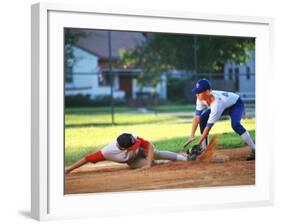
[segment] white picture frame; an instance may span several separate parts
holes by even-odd
[[[273,31],[274,21],[270,18],[207,14],[186,12],[180,12],[114,9],[98,9],[92,6],[66,5],[61,4],[39,3],[32,6],[32,138],[31,201],[31,214],[33,218],[39,220],[126,215],[127,211],[123,209],[126,204],[134,203],[134,209],[129,214],[184,211],[198,209],[224,208],[269,205],[273,205],[273,153],[274,147],[270,134],[262,131],[270,123],[270,112],[269,101],[263,93],[272,91],[269,77],[272,73],[273,41]],[[257,147],[256,170],[256,184],[252,186],[243,186],[169,190],[137,192],[107,193],[75,195],[63,195],[64,174],[63,149],[63,65],[63,27],[92,28],[102,29],[167,32],[256,37],[256,143]]]

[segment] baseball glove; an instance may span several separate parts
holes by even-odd
[[[198,145],[193,145],[191,148],[186,151],[187,154],[189,158],[189,160],[196,160],[197,157],[202,154],[203,150],[204,150],[201,145],[197,144]]]

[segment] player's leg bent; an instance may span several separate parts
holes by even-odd
[[[231,118],[231,125],[233,129],[241,138],[251,149],[252,151],[250,156],[246,158],[249,160],[255,159],[255,145],[249,133],[243,126],[241,123],[242,116],[244,111],[244,105],[243,101],[239,98],[236,104],[230,108],[229,113],[229,114]]]
[[[230,117],[231,117],[231,124],[232,128],[235,132],[241,136],[246,130],[243,126],[242,127],[241,121],[244,111],[244,105],[243,101],[239,98],[238,100],[232,107],[228,109]]]
[[[139,149],[135,157],[131,160],[127,162],[127,164],[129,167],[129,168],[133,169],[140,168],[146,165],[147,163],[146,156],[147,158],[147,151],[143,148],[139,148]]]
[[[178,153],[168,151],[156,150],[154,152],[154,159],[157,160],[163,160],[180,161],[185,161],[187,160],[187,156],[186,158],[185,156]]]
[[[207,125],[207,124],[211,110],[209,109],[205,110],[200,116],[200,124],[199,122],[200,129],[200,133],[202,134],[204,130]],[[208,135],[203,141],[202,143],[202,147],[205,148],[207,147],[208,143]]]
[[[205,110],[200,116],[200,124],[199,122],[200,130],[201,134],[202,134],[204,130],[207,125],[207,121],[208,121],[211,110],[209,109]]]
[[[242,100],[240,99],[238,99],[237,103],[229,109],[229,114],[231,118],[231,125],[234,131],[238,134],[239,134],[242,139],[243,140],[250,146],[252,150],[255,150],[255,145],[250,136],[248,132],[243,126],[241,123],[242,116],[244,111],[244,104]]]
[[[246,131],[246,130],[242,125],[240,122],[241,121],[233,120],[232,118],[231,122],[231,126],[234,131],[240,136],[244,134]]]

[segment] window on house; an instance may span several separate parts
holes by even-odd
[[[246,68],[246,79],[249,80],[251,75],[250,72],[250,68],[248,65]]]
[[[235,73],[235,91],[239,91],[240,87],[240,80],[239,73],[239,69],[237,66],[234,71]]]
[[[73,66],[71,65],[67,65],[65,69],[65,82],[68,83],[72,83],[73,81]]]
[[[228,71],[229,80],[233,80],[233,69],[231,68],[229,68]]]
[[[98,76],[98,85],[101,86],[110,86],[110,81],[111,81],[110,79],[110,75],[105,73],[100,73]]]

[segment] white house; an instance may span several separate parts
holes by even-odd
[[[68,74],[69,78],[66,79],[65,86],[65,95],[79,95],[77,94],[85,95],[89,95],[91,99],[95,99],[99,97],[108,96],[111,94],[111,89],[108,82],[106,83],[102,76],[100,68],[98,64],[98,57],[95,55],[77,47],[73,47],[74,58],[76,58],[76,62],[69,65]],[[125,92],[119,89],[119,83],[116,75],[113,82],[113,94],[114,98],[124,98]]]
[[[107,31],[88,30],[86,38],[82,38],[78,41],[77,46],[73,47],[73,51],[75,62],[69,62],[66,70],[65,95],[76,95],[80,94],[84,95],[88,95],[93,99],[111,95],[110,74],[113,74],[113,94],[114,98],[129,99],[136,99],[139,95],[140,90],[137,79],[142,69],[134,68],[116,68],[116,66],[110,71],[109,66],[108,33]],[[120,48],[133,49],[138,45],[142,43],[146,40],[142,33],[138,32],[125,32],[111,31],[111,55],[112,53],[111,59],[113,63],[120,59]],[[142,88],[142,93],[146,93],[152,95],[155,91],[162,100],[167,98],[166,78],[163,76],[161,81],[155,89],[148,86]]]
[[[235,64],[235,63],[231,61],[225,64],[224,68],[225,80],[235,80],[236,82],[236,91],[242,93],[255,93],[255,51],[251,52],[251,55],[248,61],[244,64]]]

